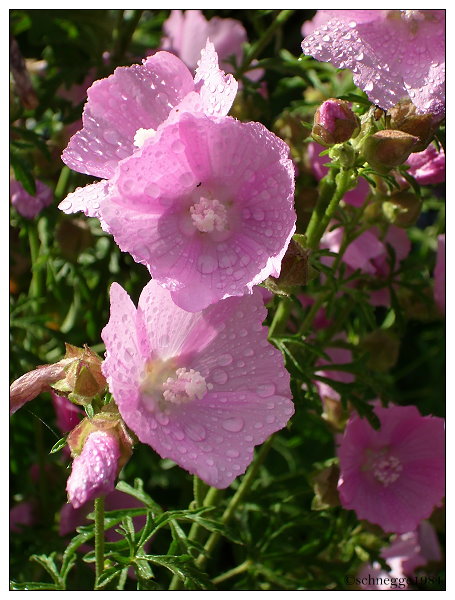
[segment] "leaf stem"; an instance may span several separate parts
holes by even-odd
[[[95,590],[98,589],[98,581],[104,569],[104,496],[97,497],[94,502],[95,512],[95,565],[96,569]]]

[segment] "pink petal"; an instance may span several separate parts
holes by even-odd
[[[109,197],[109,183],[106,181],[100,181],[83,187],[78,187],[75,191],[71,193],[59,204],[58,208],[67,214],[82,211],[86,216],[100,218],[99,208],[102,200]]]
[[[226,115],[229,111],[235,98],[238,87],[238,83],[231,74],[225,75],[223,71],[218,68],[218,58],[213,45],[208,39],[206,45],[201,52],[201,58],[198,62],[194,80],[196,90],[201,96],[205,113],[209,115],[222,116]]]
[[[194,87],[190,72],[180,59],[167,52],[158,52],[144,61],[142,65],[133,65],[129,67],[118,67],[111,76],[94,83],[88,90],[88,101],[85,106],[83,116],[84,129],[72,137],[62,156],[62,160],[71,168],[79,172],[104,178],[112,178],[116,166],[120,160],[132,154],[136,148],[134,144],[134,137],[138,129],[156,129],[166,119],[170,112]]]

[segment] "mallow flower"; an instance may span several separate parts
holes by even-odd
[[[19,214],[28,219],[34,219],[45,208],[53,202],[53,191],[45,184],[38,180],[35,181],[36,189],[35,195],[32,195],[27,192],[19,181],[11,180],[10,183],[10,196],[12,205],[14,206]]]
[[[416,180],[419,184],[424,185],[443,183],[446,178],[446,168],[445,153],[443,149],[438,150],[432,143],[423,151],[418,153],[414,153],[409,156],[407,163],[410,167],[409,172]]]
[[[169,292],[151,280],[142,291],[137,309],[121,285],[113,283],[110,291],[111,305],[110,320],[101,333],[107,349],[103,370],[123,420],[142,442],[151,446],[161,457],[170,459],[216,488],[225,488],[239,475],[243,473],[252,459],[254,446],[260,444],[274,432],[284,427],[294,411],[289,384],[289,376],[284,367],[282,354],[267,342],[267,329],[261,325],[266,315],[261,294],[256,289],[252,295],[223,300],[198,313],[186,312],[174,304]]]
[[[312,21],[304,24],[301,32],[306,36],[302,44],[303,52],[321,61],[330,62],[336,67],[350,69],[353,73],[354,83],[364,91],[372,102],[384,109],[389,109],[404,97],[409,97],[420,113],[432,113],[442,119],[445,111],[445,10],[368,10],[319,10]]]
[[[231,74],[226,76],[218,67],[217,55],[212,43],[208,41],[202,52],[194,78],[186,66],[179,58],[168,52],[159,52],[130,67],[118,67],[109,77],[94,82],[87,92],[88,98],[82,117],[83,129],[74,135],[62,155],[63,162],[73,170],[107,180],[113,176],[119,162],[132,154],[168,119],[178,115],[182,110],[201,111],[211,115],[224,115],[228,113],[237,92],[237,83]],[[58,207],[65,213],[82,211],[88,216],[98,217],[99,199],[107,188],[107,181],[103,181],[75,190]]]
[[[389,406],[385,408],[376,403],[374,411],[380,422],[380,429],[375,431],[368,421],[354,413],[348,423],[339,445],[340,476],[338,487],[341,504],[345,509],[354,509],[359,519],[365,519],[382,527],[385,532],[405,533],[416,529],[420,522],[431,515],[434,508],[443,498],[445,487],[445,450],[444,419],[432,416],[421,416],[415,406]]]
[[[283,256],[294,232],[296,215],[293,206],[294,172],[287,145],[259,123],[242,123],[230,117],[213,118],[185,113],[176,121],[163,128],[136,153],[120,163],[109,189],[101,199],[99,211],[103,223],[121,249],[130,253],[136,261],[146,265],[157,282],[171,291],[174,302],[187,311],[198,311],[223,298],[251,293],[251,289],[269,276],[279,276]]]

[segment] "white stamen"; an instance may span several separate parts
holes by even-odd
[[[210,388],[210,384],[207,385],[205,380],[199,372],[193,369],[179,368],[175,373],[176,377],[169,377],[163,384],[163,395],[166,401],[176,404],[181,404],[196,399],[202,399]]]
[[[194,204],[190,209],[191,218],[196,228],[202,232],[225,231],[227,228],[227,211],[224,205],[216,199],[210,199],[202,196],[199,201]]]
[[[147,129],[141,128],[136,131],[134,138],[134,145],[138,147],[138,148],[142,147],[146,140],[156,135],[156,130],[151,128],[152,129]]]

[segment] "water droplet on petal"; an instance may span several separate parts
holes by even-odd
[[[199,424],[195,423],[187,424],[184,427],[185,432],[190,439],[197,442],[202,441],[206,438],[207,433],[205,427]]]
[[[242,418],[238,417],[232,417],[222,422],[222,427],[227,431],[235,433],[240,432],[244,427],[244,422]]]
[[[258,386],[257,391],[258,395],[263,398],[271,396],[275,391],[275,385],[272,383],[265,383],[267,384],[262,384]]]
[[[232,363],[233,359],[233,357],[231,354],[227,353],[226,354],[220,355],[217,362],[218,362],[218,364],[222,366],[226,366]]]

